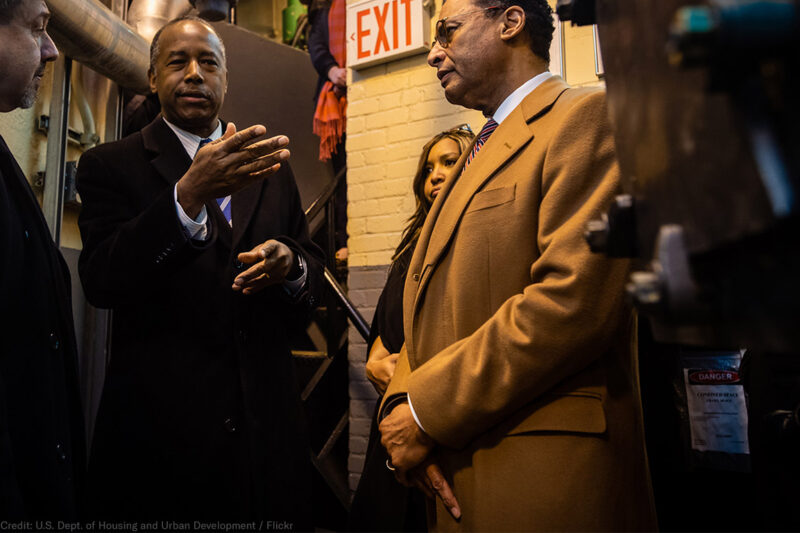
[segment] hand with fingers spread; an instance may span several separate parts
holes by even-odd
[[[269,286],[284,282],[295,261],[294,253],[287,245],[275,240],[269,240],[264,243],[255,247],[248,252],[240,253],[237,257],[243,264],[254,265],[236,277],[232,286],[233,290],[240,291],[246,295],[256,293]]]
[[[407,472],[403,473],[396,471],[396,477],[403,485],[415,487],[422,491],[428,498],[432,499],[439,498],[452,517],[457,520],[461,517],[461,509],[449,483],[445,477],[441,468],[434,460],[428,459],[423,463]]]
[[[229,195],[249,185],[274,173],[280,168],[281,162],[288,160],[291,153],[285,148],[289,143],[288,137],[281,135],[256,142],[251,142],[267,133],[263,125],[256,125],[237,132],[234,123],[228,123],[226,130],[221,138],[208,144],[200,149],[195,157],[189,170],[182,176],[177,185],[178,201],[189,216],[195,218],[205,202]]]

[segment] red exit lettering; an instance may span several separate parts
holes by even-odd
[[[373,6],[371,12],[369,8],[355,12],[357,25],[356,33],[357,45],[357,59],[363,59],[384,52],[390,52],[400,47],[400,26],[398,2],[404,6],[404,19],[403,24],[405,32],[405,46],[411,45],[412,39],[411,16],[411,0],[390,0],[378,5]],[[365,27],[364,18],[371,14],[375,17],[377,32],[374,49],[370,50],[366,45],[365,40],[372,32]],[[389,31],[391,35],[391,45],[390,38]]]
[[[370,35],[371,31],[363,29],[363,17],[369,14],[369,9],[365,9],[357,12],[356,16],[357,18],[357,56],[359,60],[370,56],[370,50],[364,50],[362,46],[363,38]]]

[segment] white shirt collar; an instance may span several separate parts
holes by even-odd
[[[201,137],[186,131],[174,125],[162,117],[164,121],[177,136],[190,158],[193,159],[196,154],[200,143],[203,137]],[[221,123],[218,119],[218,123],[215,129],[207,138],[212,140],[216,140],[222,136]]]
[[[545,71],[529,80],[514,91],[505,99],[497,109],[492,117],[499,125],[523,100],[526,96],[532,92],[541,84],[554,75],[548,71]]]

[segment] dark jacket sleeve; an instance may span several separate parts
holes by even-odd
[[[77,174],[77,186],[83,205],[78,221],[84,246],[79,260],[80,277],[88,300],[97,307],[110,308],[130,299],[140,299],[143,292],[149,291],[154,283],[167,277],[195,258],[198,254],[213,244],[216,238],[216,230],[212,223],[210,239],[202,242],[191,240],[186,236],[175,209],[173,187],[165,187],[145,209],[141,209],[131,200],[140,194],[132,188],[136,185],[114,175],[106,163],[109,153],[101,157],[89,150],[81,158]]]
[[[275,239],[287,245],[294,253],[302,256],[306,263],[306,283],[304,289],[291,300],[297,307],[298,313],[307,313],[314,309],[320,301],[324,288],[324,276],[325,260],[323,252],[310,238],[307,221],[291,167],[286,168],[288,175],[286,197],[289,204],[289,215],[288,234],[276,237]]]
[[[329,49],[328,17],[329,11],[329,7],[323,7],[312,12],[310,16],[311,30],[309,36],[309,51],[311,58],[312,64],[322,80],[327,80],[327,74],[331,67],[339,65],[332,55]]]

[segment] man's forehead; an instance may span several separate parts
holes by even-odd
[[[160,56],[168,56],[188,53],[188,49],[199,45],[204,49],[199,53],[204,53],[213,54],[221,56],[221,41],[214,31],[201,22],[191,21],[182,21],[166,28],[163,32],[159,39]]]
[[[14,17],[21,21],[30,22],[39,18],[49,18],[50,12],[44,0],[29,0],[27,1],[23,1],[17,8],[14,13]]]
[[[442,8],[440,13],[442,18],[467,10],[472,4],[472,0],[445,0],[443,3]]]

